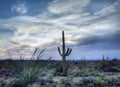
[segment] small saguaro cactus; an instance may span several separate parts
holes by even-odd
[[[66,75],[67,74],[66,63],[66,57],[69,56],[72,51],[73,50],[69,48],[68,47],[66,51],[65,42],[64,31],[62,31],[62,49],[61,51],[59,46],[58,49],[58,51],[60,55],[62,58],[62,67],[63,75]]]

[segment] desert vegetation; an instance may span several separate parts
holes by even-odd
[[[59,47],[58,46],[58,51],[60,55],[61,57],[62,55],[62,65],[63,71],[63,75],[66,75],[67,71],[66,66],[66,57],[69,56],[72,51],[73,50],[69,48],[68,47],[66,52],[65,43],[64,31],[62,31],[62,52],[61,52]]]
[[[38,48],[36,48],[30,58],[30,60],[25,60],[24,55],[24,53],[17,51],[18,54],[20,58],[20,60],[14,60],[10,59],[4,60],[0,60],[0,87],[120,87],[120,59],[119,61],[116,57],[111,60],[110,61],[108,57],[104,57],[100,59],[102,60],[93,60],[95,61],[89,60],[82,60],[66,61],[66,56],[69,56],[72,51],[71,47],[66,49],[65,42],[65,40],[64,31],[62,31],[62,47],[61,51],[59,47],[58,46],[58,51],[61,57],[62,57],[62,61],[52,60],[42,60],[42,59],[45,49],[41,50]]]

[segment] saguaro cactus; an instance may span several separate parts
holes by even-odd
[[[62,58],[62,64],[63,74],[66,75],[67,74],[66,63],[66,56],[69,56],[72,51],[73,50],[69,48],[68,47],[66,51],[65,42],[64,31],[62,31],[62,49],[61,51],[59,46],[58,49],[58,51],[60,55]]]

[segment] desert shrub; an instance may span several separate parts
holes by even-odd
[[[44,76],[48,78],[46,79],[52,79],[52,78],[56,73],[56,69],[52,68],[54,69],[41,68],[43,69],[40,69],[41,72],[40,76]]]
[[[114,86],[119,86],[119,78],[113,78],[103,77],[99,77],[97,78],[85,78],[81,79],[78,83],[80,87],[84,85],[87,85],[84,87],[88,86],[86,87],[92,87],[90,86],[95,87],[101,87],[105,86],[109,87]]]
[[[0,87],[4,86],[5,84],[5,80],[2,78],[0,78]]]
[[[30,59],[27,63],[23,65],[23,69],[21,73],[20,71],[19,75],[18,73],[16,77],[18,79],[15,81],[15,85],[17,82],[17,84],[21,84],[25,86],[29,85],[27,84],[33,84],[31,83],[35,82],[39,75],[41,75],[41,71],[39,65],[39,61],[40,61],[43,54],[44,50],[40,51],[38,50],[40,49],[36,48],[33,54]],[[22,53],[18,53],[20,54],[20,58],[23,58]]]
[[[109,86],[114,86],[115,84],[115,80],[114,82],[111,78],[105,77],[100,77],[94,80],[94,84],[98,85]]]
[[[47,83],[46,82],[45,87],[56,87],[56,83]]]
[[[6,79],[2,78],[1,80],[0,78],[0,87],[12,87],[12,86],[14,83],[16,79],[17,78],[10,78]]]
[[[105,72],[119,72],[119,69],[118,68],[120,64],[119,65],[119,60],[115,59],[111,60],[106,59],[108,60],[103,59],[105,60],[100,61],[98,65],[99,69]]]
[[[110,62],[112,66],[119,66],[120,65],[119,61],[120,62],[117,58],[115,58],[110,61],[112,62]]]
[[[71,86],[72,83],[73,85],[73,78],[69,77],[62,79],[60,79],[60,83],[62,86],[63,87]]]
[[[30,70],[25,69],[27,70],[24,69],[20,74],[18,74],[17,78],[19,79],[17,81],[21,84],[25,85],[32,84],[34,81],[35,83],[36,78],[37,79],[41,72],[39,72],[39,68],[34,68],[33,72],[32,69]]]
[[[55,74],[56,74],[56,70],[54,69],[52,69],[48,71],[47,76],[48,79],[52,79]]]
[[[85,87],[83,86],[88,87],[94,87],[93,78],[82,78],[81,81],[80,79],[78,83],[80,87]]]
[[[68,76],[88,76],[95,75],[95,76],[99,74],[101,72],[97,70],[96,70],[93,68],[88,68],[80,70],[78,67],[73,68],[72,70],[72,68],[68,70]]]
[[[99,73],[99,71],[92,68],[87,68],[82,70],[81,70],[79,74],[79,76],[87,76],[98,75]]]
[[[67,72],[68,77],[69,76],[73,76],[74,77],[79,75],[80,71],[81,70],[77,67],[72,67],[74,68],[69,68]]]
[[[61,75],[62,71],[62,66],[63,65],[59,64],[56,66],[56,75]]]

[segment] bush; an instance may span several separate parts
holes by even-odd
[[[38,48],[36,48],[32,56],[31,55],[31,59],[30,59],[28,63],[27,61],[27,63],[23,65],[23,69],[21,73],[20,71],[19,75],[18,73],[16,77],[18,79],[15,81],[15,85],[17,82],[17,85],[22,84],[20,85],[27,86],[29,84],[31,84],[35,82],[39,75],[41,75],[40,67],[39,66],[39,62],[43,54],[44,50],[43,49],[40,53],[38,50]],[[22,53],[17,52],[20,54],[21,54],[20,56],[22,59]]]
[[[71,86],[73,83],[73,78],[69,77],[65,78],[67,79],[62,79],[60,80],[60,84],[62,84],[62,87],[71,87]]]
[[[16,79],[17,78],[13,78],[3,79],[4,78],[0,79],[0,87],[12,87]]]
[[[72,77],[77,76],[94,76],[95,74],[95,76],[99,74],[99,71],[96,70],[92,68],[88,68],[81,70],[77,67],[73,68],[72,68],[68,70],[68,76],[74,76]]]
[[[73,67],[75,68],[69,68],[67,72],[68,76],[72,76],[75,77],[79,75],[80,71],[81,70],[77,67]]]

